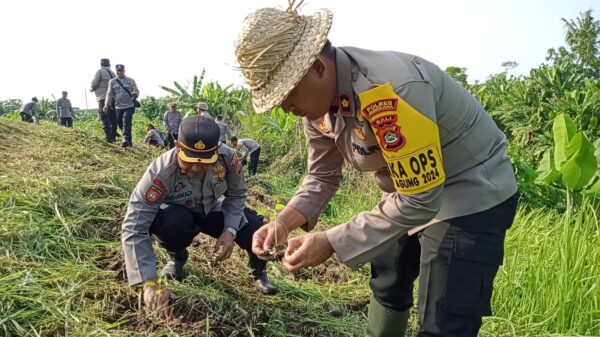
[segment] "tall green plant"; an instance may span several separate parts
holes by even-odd
[[[538,181],[547,184],[554,184],[566,190],[567,194],[567,209],[570,211],[573,205],[571,196],[575,193],[595,193],[594,176],[600,176],[600,171],[598,168],[598,160],[595,154],[596,149],[583,132],[577,131],[575,123],[568,115],[560,114],[554,120],[553,126],[554,144],[554,148],[547,150],[538,168]]]

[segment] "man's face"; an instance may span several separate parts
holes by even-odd
[[[172,112],[175,112],[177,109],[177,105],[173,105],[170,107],[170,111]]]
[[[238,146],[238,142],[236,139],[235,141],[231,141],[231,145],[234,147],[237,147]]]
[[[190,163],[182,161],[178,156],[177,158],[179,167],[181,171],[191,178],[202,177],[208,170],[212,168],[213,164],[194,163]],[[178,152],[181,151],[178,147]]]
[[[62,94],[62,98],[67,98],[68,94],[69,93],[63,92]]]
[[[124,68],[121,68],[117,70],[117,76],[122,77],[125,75],[125,71]]]
[[[307,73],[282,103],[281,106],[285,112],[290,112],[299,117],[306,117],[310,120],[317,120],[326,114],[334,101],[337,89],[336,79],[335,64],[330,59],[319,57],[313,64]]]

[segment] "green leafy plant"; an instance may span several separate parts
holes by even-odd
[[[595,182],[600,174],[598,168],[598,161],[597,157],[599,150],[588,139],[583,132],[578,131],[574,121],[567,114],[560,114],[553,121],[554,148],[546,151],[537,170],[538,174],[538,181],[547,184],[554,184],[566,190],[567,192],[567,209],[570,210],[572,206],[572,202],[570,196],[574,193],[581,192],[589,194],[595,194],[600,184]]]

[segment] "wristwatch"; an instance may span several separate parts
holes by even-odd
[[[226,229],[225,227],[225,231],[227,231],[232,234],[233,238],[235,239],[237,235],[237,230],[231,227],[227,227]]]

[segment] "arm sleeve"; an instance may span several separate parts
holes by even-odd
[[[167,133],[170,133],[169,125],[168,120],[168,113],[170,112],[166,111],[163,117],[163,124],[165,129]]]
[[[160,187],[153,185],[152,181],[158,177],[153,168],[155,161],[148,169],[142,178],[138,183],[131,196],[122,226],[122,242],[126,269],[129,284],[134,285],[157,277],[156,264],[156,258],[153,249],[149,233],[150,227],[158,213],[161,202],[168,191],[163,191]]]
[[[106,93],[105,105],[107,106],[111,106],[113,102],[114,97],[113,88],[112,83],[113,85],[113,79],[112,79],[108,81],[107,95]]]
[[[94,91],[96,90],[100,82],[100,70],[98,70],[95,74],[95,75],[91,82],[91,90]]]
[[[60,117],[60,99],[56,101],[56,113],[57,118]]]
[[[307,219],[307,223],[302,228],[307,231],[312,229],[317,223],[319,217],[325,207],[338,190],[342,180],[342,168],[344,160],[335,143],[334,139],[328,137],[320,133],[317,129],[313,127],[308,119],[303,118],[304,130],[306,138],[308,155],[307,174],[304,179],[301,186],[287,205],[296,209]]]
[[[132,88],[131,92],[133,94],[131,95],[136,94],[139,96],[139,92],[136,82],[132,79],[131,78],[132,84]]]
[[[230,165],[233,154],[233,152],[226,156],[226,163],[223,164],[228,166],[228,168],[226,177],[227,189],[224,195],[225,197],[222,203],[222,207],[224,216],[224,228],[234,228],[236,231],[240,229],[244,209],[246,201],[247,189],[244,179],[242,170],[238,173],[235,168]]]
[[[327,236],[336,253],[345,264],[355,268],[369,261],[384,251],[399,238],[407,233],[410,229],[427,223],[435,217],[441,206],[441,198],[443,191],[443,184],[418,194],[404,195],[397,192],[385,194],[381,201],[369,212],[362,212],[346,223],[333,227],[327,231]],[[423,115],[436,123],[435,102],[432,86],[424,82],[411,82],[395,90],[397,94]]]

